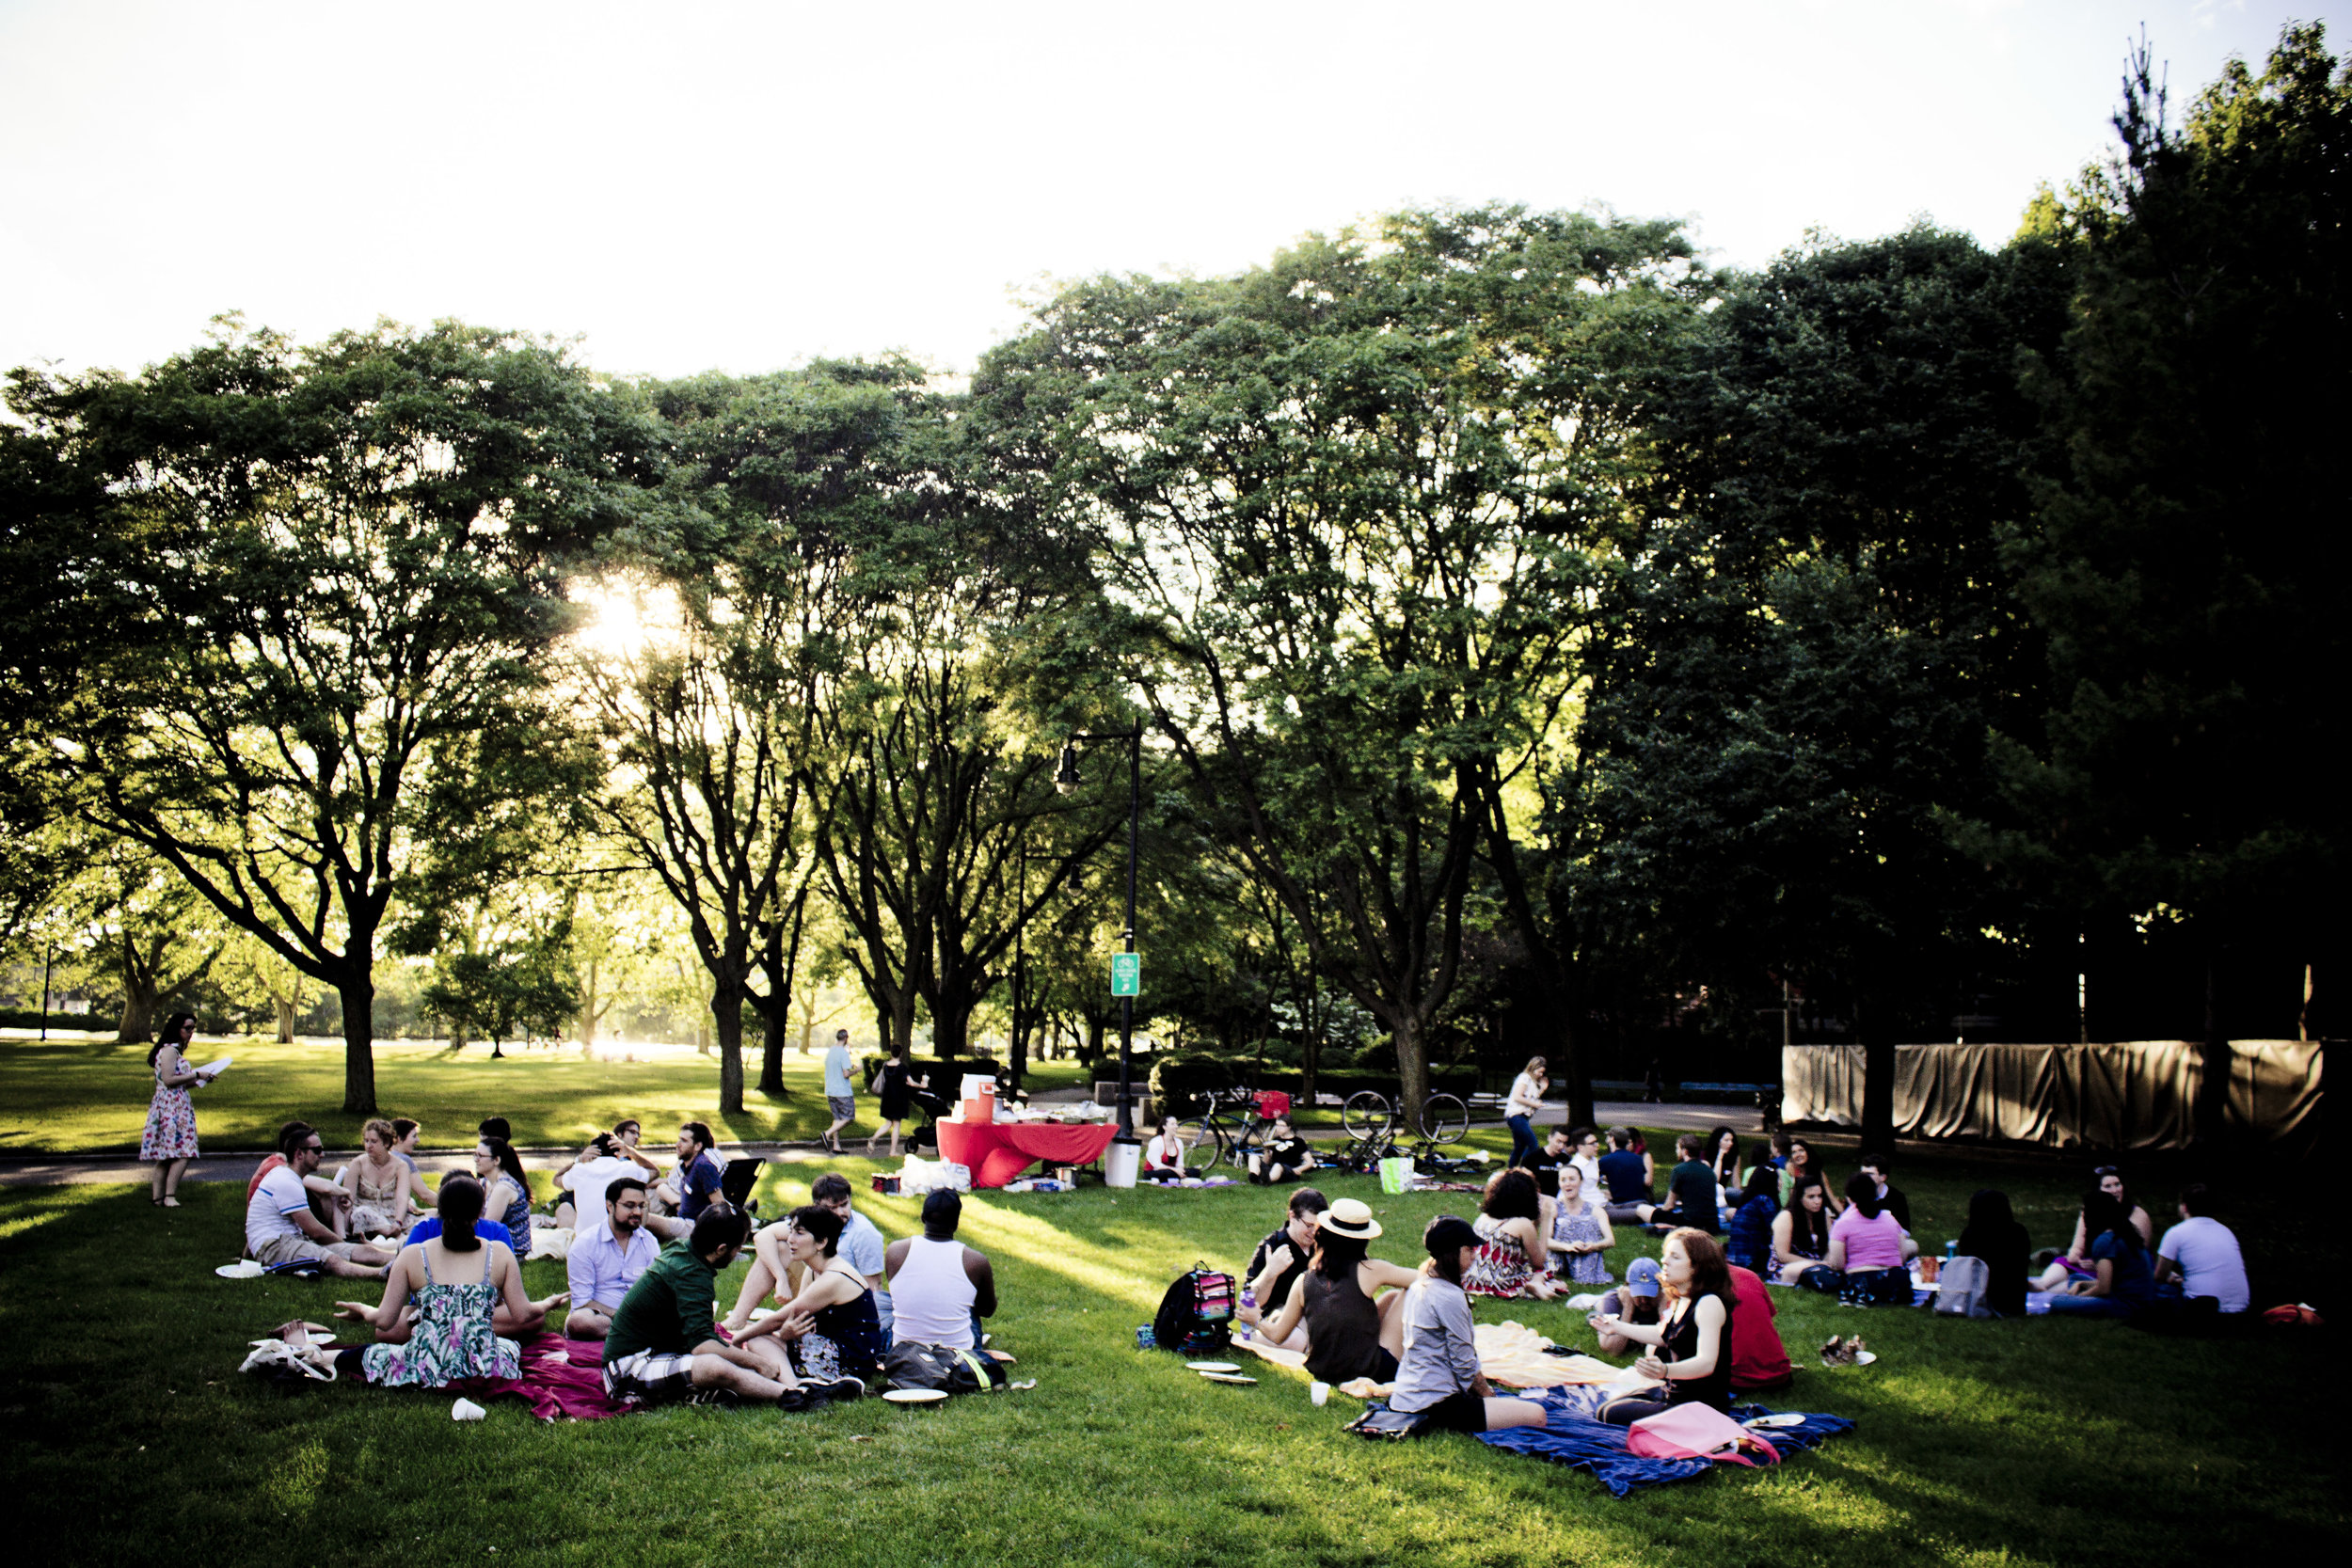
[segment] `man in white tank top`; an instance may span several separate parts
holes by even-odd
[[[997,1304],[992,1266],[985,1255],[956,1241],[961,1208],[960,1195],[944,1189],[928,1195],[922,1212],[924,1236],[893,1242],[885,1252],[885,1270],[894,1305],[894,1343],[918,1342],[968,1350],[977,1347],[977,1319],[994,1314]]]

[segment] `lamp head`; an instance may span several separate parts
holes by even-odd
[[[1073,793],[1083,782],[1078,768],[1075,742],[1065,742],[1060,752],[1057,769],[1054,783],[1058,793],[1068,795]]]

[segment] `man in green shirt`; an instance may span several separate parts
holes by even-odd
[[[670,1243],[632,1285],[612,1319],[603,1352],[603,1383],[609,1396],[658,1402],[686,1398],[797,1403],[804,1398],[790,1370],[721,1341],[712,1332],[716,1276],[735,1260],[750,1236],[747,1215],[724,1203],[713,1203],[696,1219],[690,1237]]]

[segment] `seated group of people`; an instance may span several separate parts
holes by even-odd
[[[1248,1152],[1246,1169],[1252,1184],[1279,1184],[1295,1179],[1318,1165],[1311,1146],[1297,1134],[1288,1117],[1276,1117],[1268,1126],[1265,1137]],[[1146,1143],[1141,1158],[1140,1177],[1150,1181],[1169,1182],[1204,1174],[1208,1160],[1196,1155],[1197,1139],[1186,1137],[1181,1122],[1175,1117],[1163,1117],[1158,1132]]]
[[[438,1229],[437,1191],[426,1180],[414,1154],[421,1129],[413,1118],[373,1118],[363,1127],[361,1152],[329,1179],[319,1172],[325,1157],[320,1138],[306,1122],[291,1121],[280,1127],[278,1151],[263,1161],[248,1187],[246,1254],[267,1264],[311,1260],[329,1272],[355,1277],[375,1276],[403,1243],[426,1239]],[[639,1148],[643,1127],[633,1117],[595,1137],[553,1174],[555,1199],[548,1213],[535,1215],[532,1180],[513,1144],[507,1118],[492,1117],[480,1123],[471,1173],[485,1190],[482,1233],[504,1243],[520,1259],[532,1255],[533,1228],[573,1228],[580,1215],[601,1213],[603,1188],[622,1174],[649,1179],[648,1227],[662,1240],[678,1240],[720,1192],[723,1175],[708,1125],[697,1120],[680,1125],[675,1164],[667,1169]]]
[[[1470,1432],[1545,1422],[1537,1402],[1496,1396],[1479,1370],[1469,1299],[1493,1272],[1495,1248],[1528,1246],[1534,1222],[1518,1214],[1499,1225],[1440,1215],[1422,1234],[1428,1259],[1415,1270],[1371,1256],[1370,1244],[1383,1230],[1368,1205],[1355,1199],[1329,1200],[1314,1188],[1293,1192],[1284,1224],[1262,1242],[1248,1263],[1240,1317],[1265,1343],[1302,1354],[1311,1375],[1335,1385],[1360,1378],[1393,1385],[1390,1406],[1406,1414],[1426,1414],[1431,1424]],[[1604,1418],[1624,1421],[1693,1399],[1724,1408],[1731,1389],[1758,1390],[1785,1386],[1792,1375],[1760,1277],[1727,1263],[1714,1238],[1693,1228],[1670,1231],[1661,1260],[1637,1259],[1590,1320],[1606,1355],[1643,1342],[1660,1348],[1636,1368],[1661,1387],[1604,1406]],[[1532,1196],[1535,1183],[1527,1171],[1497,1171],[1484,1196],[1516,1207],[1521,1182]]]
[[[763,1229],[718,1195],[707,1128],[692,1122],[681,1135],[679,1169],[665,1183],[634,1152],[633,1123],[597,1137],[561,1174],[557,1222],[572,1227],[565,1291],[533,1301],[523,1289],[520,1266],[532,1227],[526,1187],[485,1134],[474,1175],[452,1174],[427,1194],[433,1212],[388,1247],[334,1238],[312,1202],[338,1207],[308,1187],[323,1156],[320,1136],[304,1123],[289,1123],[249,1204],[248,1238],[281,1222],[302,1245],[264,1234],[254,1255],[269,1262],[313,1257],[338,1276],[385,1278],[379,1302],[340,1301],[337,1316],[371,1327],[374,1341],[334,1356],[338,1371],[377,1386],[442,1386],[461,1379],[519,1376],[521,1338],[558,1326],[576,1348],[597,1344],[605,1389],[615,1398],[773,1402],[787,1407],[862,1395],[896,1338],[980,1353],[981,1321],[997,1309],[993,1270],[985,1256],[957,1241],[961,1201],[953,1192],[933,1193],[923,1207],[924,1234],[886,1244],[871,1221],[854,1212],[848,1180],[826,1172],[812,1184],[812,1202]],[[755,1259],[731,1313],[717,1323],[716,1279],[748,1250]],[[522,1211],[503,1210],[510,1182],[526,1196]],[[655,1212],[666,1196],[681,1212]],[[754,1320],[763,1297],[775,1308]]]

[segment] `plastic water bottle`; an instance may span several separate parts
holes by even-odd
[[[1944,1253],[1945,1259],[1948,1261],[1957,1256],[1957,1239],[1947,1242]]]

